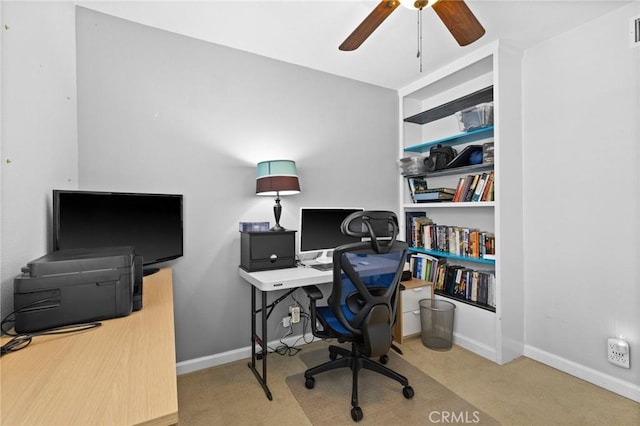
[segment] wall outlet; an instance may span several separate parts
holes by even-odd
[[[299,306],[295,306],[291,308],[291,322],[295,324],[300,322],[300,308]]]
[[[291,318],[288,316],[286,316],[282,318],[282,326],[286,328],[291,326]]]
[[[630,364],[629,360],[630,356],[629,352],[630,352],[628,343],[625,340],[617,338],[609,338],[607,341],[608,359],[612,364],[617,365],[624,368],[630,368]]]

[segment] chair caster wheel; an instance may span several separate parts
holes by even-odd
[[[313,389],[315,384],[315,379],[312,377],[308,377],[310,378],[306,378],[305,383],[305,387],[308,389]]]
[[[413,398],[414,394],[414,391],[412,387],[411,386],[407,386],[403,388],[403,395],[406,399],[410,399]]]
[[[389,359],[388,355],[385,354],[385,355],[380,356],[379,361],[380,363],[384,365],[387,364],[387,363]]]
[[[363,417],[363,413],[362,409],[358,406],[351,408],[351,415],[352,419],[356,422],[360,421]]]

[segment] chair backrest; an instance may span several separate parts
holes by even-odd
[[[348,235],[365,238],[362,242],[347,244],[334,249],[333,258],[333,287],[328,303],[333,313],[344,328],[355,337],[356,341],[361,344],[361,351],[367,356],[379,356],[385,354],[390,348],[392,337],[392,328],[395,318],[398,289],[407,254],[407,243],[396,240],[398,233],[398,222],[395,213],[387,211],[360,211],[352,214],[345,219],[341,226],[342,232]]]

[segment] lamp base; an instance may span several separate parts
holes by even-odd
[[[285,231],[285,228],[280,225],[279,222],[281,216],[282,208],[280,203],[280,199],[278,194],[276,197],[275,204],[273,210],[274,210],[275,224],[270,230],[271,231],[278,232]]]

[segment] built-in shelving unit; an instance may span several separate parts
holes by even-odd
[[[494,162],[460,167],[419,174],[426,179],[429,188],[445,187],[456,188],[460,178],[466,175],[493,171],[495,182],[494,201],[412,203],[405,176],[399,176],[401,229],[407,230],[407,216],[409,212],[424,212],[435,224],[479,230],[495,237],[495,254],[487,258],[464,256],[417,246],[409,250],[414,253],[424,253],[438,258],[442,262],[470,270],[494,275],[494,291],[492,305],[478,303],[436,290],[436,298],[444,297],[456,304],[454,335],[456,343],[501,364],[520,356],[524,351],[522,231],[522,156],[520,100],[520,52],[496,41],[400,90],[400,159],[413,152],[427,155],[432,147],[440,144],[463,149],[467,146],[494,142]],[[494,102],[494,125],[466,132],[460,132],[455,112],[489,101]]]

